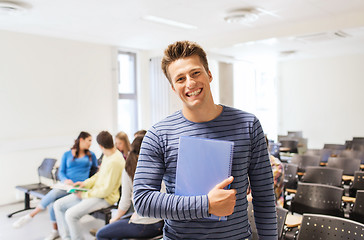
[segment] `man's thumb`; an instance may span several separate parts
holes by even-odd
[[[215,188],[222,189],[223,189],[233,182],[234,178],[235,177],[231,176],[230,177],[224,180],[216,185]]]

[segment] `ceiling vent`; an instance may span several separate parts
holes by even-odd
[[[341,39],[345,38],[350,37],[350,35],[344,32],[339,30],[340,31],[332,32],[324,32],[306,35],[299,36],[295,37],[295,40],[301,41],[309,43],[321,42],[325,41]]]
[[[245,24],[254,22],[258,20],[260,12],[257,9],[253,8],[244,8],[240,9],[237,9],[232,11],[228,13],[224,19],[226,22],[231,23],[238,23]]]
[[[30,10],[30,5],[26,4],[26,3],[11,1],[0,1],[0,14],[4,14],[15,15],[22,14],[28,10],[29,8]]]

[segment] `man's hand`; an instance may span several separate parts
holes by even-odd
[[[233,182],[234,178],[232,176],[218,184],[208,193],[209,209],[209,213],[218,216],[227,216],[232,214],[233,213],[236,202],[236,191],[235,189],[231,189],[225,190],[224,188]]]
[[[84,183],[80,181],[76,182],[72,185],[75,187],[80,187],[80,188],[84,187]]]

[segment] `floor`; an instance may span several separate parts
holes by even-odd
[[[9,204],[11,205],[0,206],[0,240],[42,240],[50,233],[52,228],[49,218],[48,212],[44,211],[40,213],[29,223],[25,225],[19,229],[15,229],[12,227],[12,223],[22,216],[30,212],[32,210],[28,210],[14,215],[10,218],[7,217],[8,214],[21,209],[24,207],[24,203],[22,201],[21,203]],[[84,231],[84,236],[85,240],[94,240],[95,238],[89,232],[90,229],[95,228],[97,229],[104,226],[104,221],[95,218],[89,215],[87,215],[80,219],[82,227]],[[32,200],[31,206],[37,206],[37,200]]]

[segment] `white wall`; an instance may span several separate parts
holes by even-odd
[[[322,148],[324,143],[331,143],[344,144],[346,140],[350,140],[354,136],[364,136],[364,116],[363,97],[364,83],[363,79],[364,73],[364,55],[355,55],[351,56],[341,56],[326,58],[289,61],[280,63],[278,68],[279,84],[279,101],[278,105],[279,115],[279,134],[287,134],[287,130],[302,130],[304,137],[308,138],[308,146],[311,148]]]
[[[38,181],[36,170],[44,157],[53,157],[60,159],[64,151],[70,148],[81,129],[90,132],[94,137],[92,150],[99,152],[95,139],[97,133],[102,130],[116,131],[116,102],[115,77],[116,65],[115,60],[116,48],[109,46],[15,33],[0,31],[0,152],[0,181],[2,192],[0,199],[0,205],[18,200],[20,195],[14,187],[20,184],[26,184]]]

